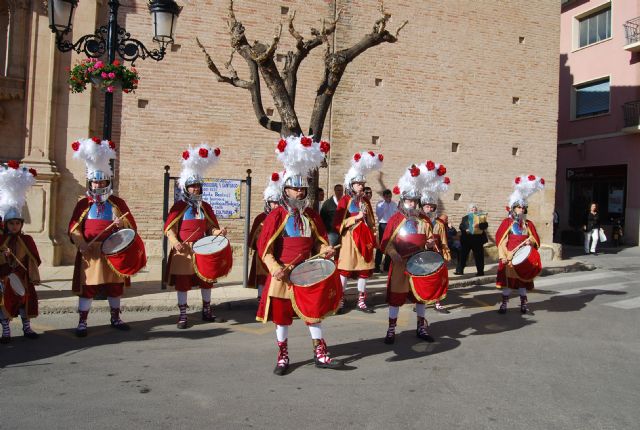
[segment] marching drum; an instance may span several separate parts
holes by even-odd
[[[145,266],[147,261],[146,254],[143,242],[139,235],[133,229],[122,229],[112,233],[102,242],[101,249],[103,254],[105,255],[110,267],[117,274],[121,276],[133,276]]]
[[[297,315],[305,321],[313,323],[318,322],[328,315],[336,312],[343,294],[339,275],[333,260],[315,259],[303,262],[294,268],[289,275],[289,279],[293,286],[292,305]]]
[[[528,282],[532,280],[539,275],[542,269],[541,259],[539,253],[536,248],[529,245],[526,245],[516,250],[513,255],[511,262],[511,264],[517,276],[520,280]]]
[[[198,277],[207,282],[213,282],[217,279],[226,276],[230,271],[232,267],[232,251],[229,240],[223,236],[206,236],[195,242],[192,247],[194,255],[193,265],[194,270]]]
[[[25,288],[22,282],[18,276],[14,273],[10,273],[7,277],[9,286],[14,293],[22,298],[25,294]]]
[[[409,277],[412,292],[419,301],[430,303],[443,299],[446,295],[449,283],[447,266],[442,256],[436,252],[426,250],[415,254],[407,261],[405,272]]]

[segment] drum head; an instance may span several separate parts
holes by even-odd
[[[19,277],[14,273],[10,273],[8,276],[9,281],[11,288],[15,293],[16,294],[20,296],[24,296],[25,294],[25,289]]]
[[[216,253],[220,251],[229,246],[229,241],[226,237],[222,236],[207,236],[197,241],[193,244],[193,252],[197,254],[208,255]]]
[[[512,265],[518,265],[525,261],[528,258],[532,248],[532,247],[528,245],[520,248],[514,253],[512,260]]]
[[[107,255],[115,254],[127,248],[134,240],[136,234],[134,230],[130,229],[123,229],[115,232],[110,235],[102,244],[101,248],[103,253]]]
[[[444,263],[444,258],[439,254],[432,251],[423,251],[413,255],[407,262],[406,271],[414,276],[425,276],[436,272]]]
[[[291,272],[289,278],[292,283],[297,286],[304,287],[311,286],[327,278],[335,272],[335,265],[332,260],[319,259],[304,262],[295,267]]]

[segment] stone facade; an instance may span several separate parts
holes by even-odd
[[[547,189],[531,199],[530,217],[536,222],[544,243],[551,243],[551,221],[555,192],[558,46],[560,6],[558,0],[518,1],[507,2],[455,0],[444,2],[387,0],[384,7],[394,15],[389,28],[394,30],[404,19],[410,20],[396,43],[373,47],[350,64],[338,89],[322,136],[333,144],[328,168],[321,170],[320,184],[329,194],[334,183],[342,182],[351,155],[358,150],[375,150],[385,154],[384,175],[368,178],[376,193],[394,186],[403,169],[412,163],[431,159],[444,163],[453,182],[449,192],[442,197],[441,207],[457,223],[472,201],[489,213],[491,237],[503,215],[514,176],[530,172],[547,178]],[[225,20],[225,2],[209,0],[186,3],[178,23],[176,42],[162,62],[139,60],[136,65],[142,77],[137,93],[115,97],[114,138],[119,147],[116,190],[129,203],[151,256],[161,254],[163,165],[169,165],[174,176],[179,173],[180,155],[185,146],[205,141],[221,148],[223,156],[212,176],[243,179],[250,168],[254,179],[252,217],[262,210],[261,193],[271,172],[280,168],[273,151],[277,136],[259,126],[253,113],[248,91],[216,82],[194,40],[197,35],[221,68],[231,52]],[[65,69],[82,57],[56,52],[44,9],[32,2],[25,21],[25,97],[9,111],[22,112],[21,117],[0,123],[1,148],[0,159],[24,158],[46,172],[29,201],[30,223],[26,230],[36,233],[47,264],[71,264],[74,250],[66,237],[66,228],[74,203],[84,190],[84,166],[73,161],[69,143],[78,138],[101,134],[103,96],[98,92],[70,95],[65,82]],[[298,1],[236,0],[236,17],[246,25],[249,39],[270,40],[286,9],[297,11],[296,28],[308,37],[310,27],[344,9],[332,42],[338,49],[351,45],[371,29],[378,16],[376,1]],[[323,48],[315,49],[300,69],[296,105],[303,129],[308,125],[322,62]],[[122,2],[120,23],[136,37],[151,45],[151,21],[143,0]],[[80,1],[74,20],[74,40],[104,22],[106,2]],[[244,222],[223,220],[236,244],[241,243]],[[233,62],[241,77],[248,76],[243,60],[237,56]],[[280,53],[292,47],[292,39],[284,30]],[[265,109],[275,107],[263,84]],[[9,101],[1,100],[0,105],[7,111]]]

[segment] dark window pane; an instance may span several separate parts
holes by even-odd
[[[588,44],[588,20],[584,20],[579,23],[580,40],[579,43],[579,47],[582,47]]]
[[[610,87],[609,80],[600,81],[577,87],[576,90],[576,118],[595,115],[609,112]]]
[[[594,17],[589,18],[588,42],[590,44],[594,43],[598,41],[597,36],[597,16],[592,16]]]
[[[609,15],[608,10],[607,10],[597,16],[597,24],[598,36],[598,40],[605,40],[608,36],[610,26],[608,21]]]

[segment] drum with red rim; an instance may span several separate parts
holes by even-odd
[[[516,250],[513,255],[511,262],[511,264],[517,276],[517,278],[523,281],[531,281],[540,274],[542,267],[540,255],[536,248],[530,245],[526,245]]]
[[[432,303],[446,297],[449,283],[447,266],[442,256],[436,252],[426,250],[417,253],[410,257],[407,262],[405,272],[408,275],[412,291],[417,300],[424,303]]]
[[[194,255],[193,262],[194,270],[198,277],[207,282],[214,282],[215,280],[225,276],[229,273],[232,267],[232,251],[229,240],[223,236],[207,236],[195,242],[192,247]]]
[[[113,271],[120,276],[133,276],[146,266],[147,260],[144,244],[139,235],[133,229],[122,229],[114,232],[102,242],[101,249]]]
[[[297,315],[306,322],[313,323],[320,322],[324,317],[335,313],[339,306],[343,293],[339,275],[333,260],[316,259],[303,262],[294,268],[289,275],[289,279],[292,285],[292,305]]]

